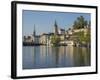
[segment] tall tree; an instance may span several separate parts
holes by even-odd
[[[84,26],[87,26],[88,22],[87,24],[87,20],[85,20],[83,16],[78,16],[80,17],[76,17],[78,18],[74,21],[73,28],[76,29],[84,28]]]
[[[85,20],[84,22],[84,26],[87,27],[88,23],[89,22]]]

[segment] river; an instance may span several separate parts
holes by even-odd
[[[90,66],[91,64],[90,65],[91,61],[91,55],[90,48],[82,47],[65,46],[54,47],[48,46],[47,46],[23,46],[22,62],[23,69],[34,69],[49,68],[54,68],[69,67],[77,67],[86,66]]]

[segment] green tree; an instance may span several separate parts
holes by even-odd
[[[84,26],[87,26],[88,25],[88,21],[85,20],[84,22]]]
[[[85,36],[84,31],[81,31],[73,34],[76,36],[77,36],[76,41],[77,42],[81,44],[90,44],[91,36],[90,35],[90,31],[88,30]]]
[[[85,42],[90,44],[91,40],[90,30],[88,30],[86,35],[85,36]]]
[[[51,45],[52,43],[54,47],[55,46],[59,45],[60,39],[58,35],[52,35],[51,38]]]
[[[85,40],[84,36],[84,32],[82,31],[74,33],[75,37],[76,35],[77,37],[76,41],[80,43],[81,43]]]
[[[76,29],[85,28],[83,27],[88,25],[87,19],[86,21],[83,16],[79,16],[81,17],[76,17],[78,18],[74,21],[73,28]]]

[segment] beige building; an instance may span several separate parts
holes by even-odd
[[[47,44],[47,43],[49,39],[48,40],[49,36],[49,35],[44,33],[44,35],[43,33],[40,37],[40,43],[43,44]]]

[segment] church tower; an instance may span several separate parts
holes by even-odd
[[[33,34],[34,38],[36,35],[35,26],[34,24],[34,29]]]
[[[55,20],[54,29],[54,34],[58,35],[58,26],[56,21]]]

